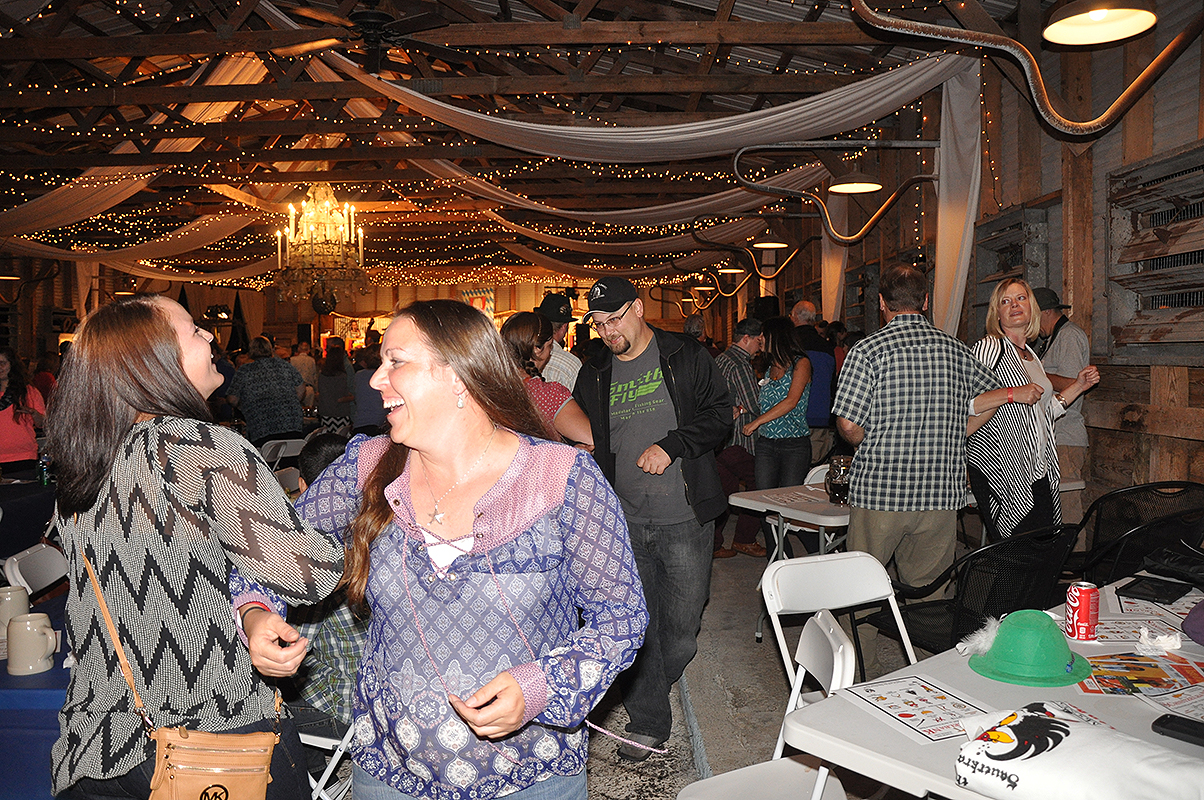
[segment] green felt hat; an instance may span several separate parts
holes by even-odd
[[[971,655],[968,665],[977,673],[998,681],[1029,686],[1051,687],[1075,684],[1091,675],[1091,667],[1086,658],[1071,651],[1062,630],[1054,620],[1042,610],[1023,610],[1009,614],[1001,621],[994,641],[987,653]]]

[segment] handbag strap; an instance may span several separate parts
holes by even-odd
[[[135,703],[135,710],[142,719],[147,736],[152,737],[156,727],[146,711],[141,698],[134,684],[133,673],[120,640],[94,570],[81,545],[79,552],[95,592],[102,615],[119,661],[124,678],[132,693]],[[278,734],[282,711],[283,701],[280,690],[276,687],[275,691],[273,731]]]
[[[124,678],[132,693],[135,703],[135,710],[142,719],[148,738],[155,730],[155,726],[146,711],[133,679],[133,673],[120,640],[109,610],[93,568],[81,545],[79,551],[93,588],[112,643],[118,658]]]

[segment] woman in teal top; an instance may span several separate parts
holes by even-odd
[[[811,465],[810,431],[806,419],[812,371],[803,343],[791,319],[783,316],[767,320],[763,327],[765,350],[770,359],[770,367],[761,385],[759,403],[764,412],[742,428],[744,434],[750,436],[759,431],[754,454],[754,471],[757,490],[803,484]],[[810,543],[804,536],[804,543],[810,552],[815,552],[819,543],[813,532]],[[767,523],[762,523],[767,545],[773,540]]]

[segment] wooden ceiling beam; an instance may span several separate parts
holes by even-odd
[[[415,40],[452,47],[651,45],[657,44],[758,46],[777,45],[878,45],[884,42],[851,23],[708,21],[588,21],[572,29],[559,22],[531,23],[456,24],[412,35]],[[260,52],[327,39],[347,40],[353,37],[346,28],[330,26],[295,30],[240,31],[224,33],[163,34],[99,37],[53,37],[19,36],[0,39],[0,62],[200,55],[247,52]]]
[[[627,45],[650,46],[663,43],[678,45],[729,45],[756,46],[779,45],[830,45],[871,46],[885,42],[852,23],[729,21],[694,21],[584,21],[577,29],[558,22],[520,22],[479,25],[458,24],[414,34],[412,38],[429,43],[455,47],[495,47],[538,45],[572,46]]]
[[[178,55],[206,55],[247,52],[267,52],[274,49],[326,39],[346,40],[355,37],[347,28],[329,26],[294,30],[239,31],[227,33],[165,34],[99,37],[56,37],[44,38],[29,36],[0,39],[0,62],[112,58],[130,58]]]
[[[483,158],[521,158],[529,156],[514,150],[492,145],[415,145],[401,146],[326,148],[213,151],[196,150],[184,153],[156,152],[129,154],[103,153],[68,153],[45,156],[37,156],[12,154],[4,156],[5,168],[13,171],[75,169],[105,166],[197,166],[234,163],[265,164],[296,162],[356,162],[373,161],[394,162],[404,160]]]
[[[721,73],[712,75],[548,75],[451,77],[409,82],[415,90],[429,96],[518,95],[658,94],[677,95],[699,92],[714,94],[786,94],[805,95],[824,92],[860,80],[858,76],[781,74]],[[382,97],[380,92],[353,81],[323,83],[297,83],[287,86],[272,83],[248,85],[160,86],[111,87],[63,93],[0,92],[0,108],[19,108],[23,109],[171,105],[206,102],[313,101]]]

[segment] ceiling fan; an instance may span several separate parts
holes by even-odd
[[[344,47],[359,41],[366,50],[364,69],[370,73],[378,73],[381,68],[383,51],[390,46],[419,49],[438,59],[452,63],[469,63],[471,57],[460,51],[412,39],[411,34],[447,26],[451,22],[438,13],[437,4],[428,0],[385,0],[386,7],[395,9],[403,16],[398,16],[378,7],[380,0],[363,0],[363,7],[351,11],[346,18],[324,9],[309,6],[281,7],[289,14],[329,25],[347,28],[355,37],[346,41],[339,39],[325,39],[273,50],[276,55],[293,56],[334,47]]]

